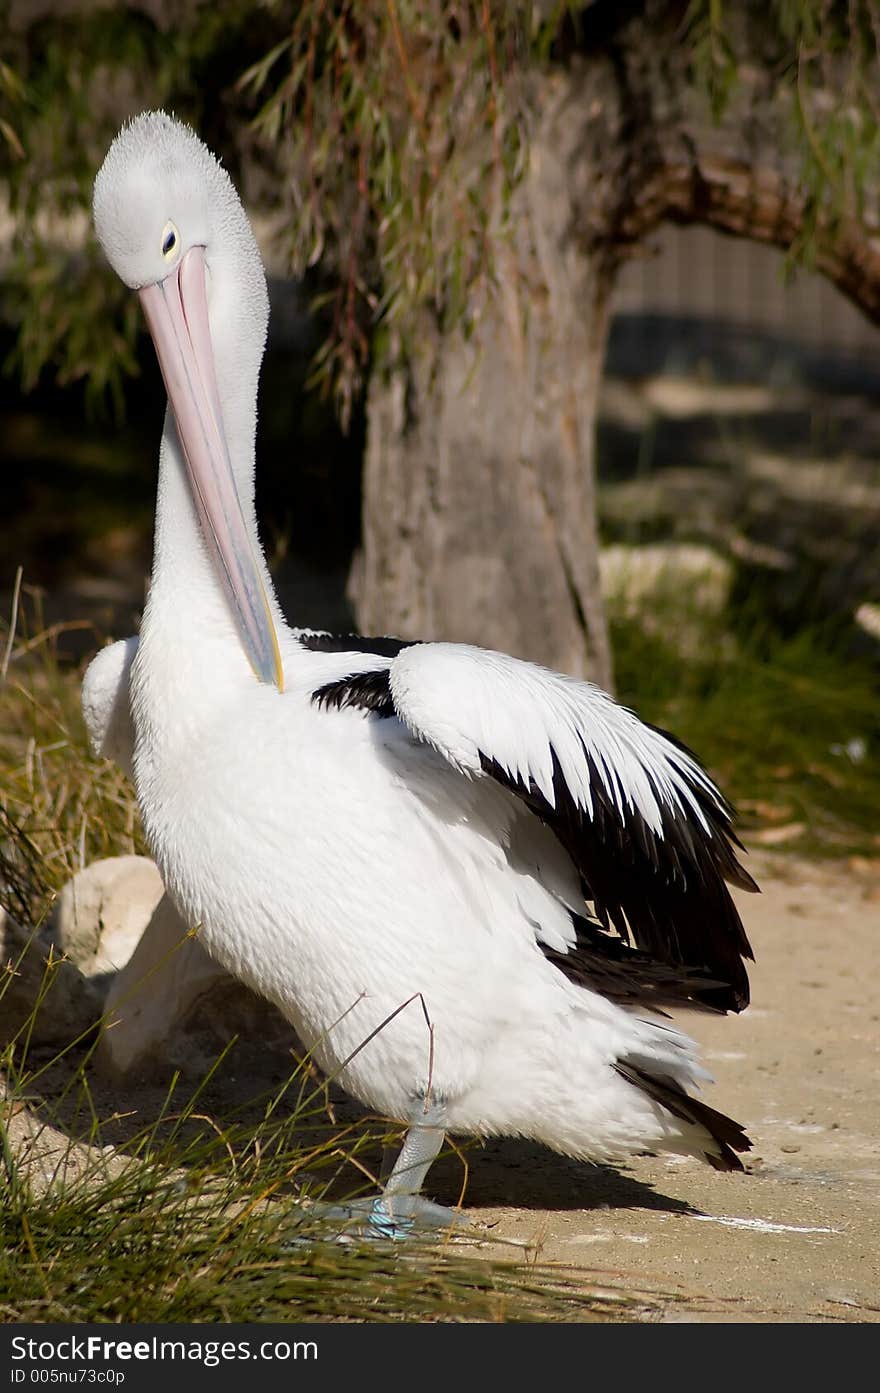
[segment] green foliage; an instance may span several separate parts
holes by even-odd
[[[316,0],[301,4],[289,33],[243,75],[239,86],[261,99],[254,126],[266,145],[284,150],[284,201],[289,214],[291,264],[300,273],[323,257],[335,286],[328,296],[330,332],[317,360],[317,376],[339,383],[343,418],[347,418],[369,357],[371,334],[376,324],[410,339],[418,307],[430,307],[444,328],[468,323],[476,305],[475,288],[492,271],[495,240],[504,234],[507,199],[522,170],[525,146],[523,64],[527,65],[543,32],[527,5],[488,3],[453,5],[431,0],[390,0],[329,6]]]
[[[147,106],[164,106],[187,118],[229,162],[245,147],[259,201],[284,214],[288,260],[297,274],[320,261],[325,282],[334,286],[322,299],[328,331],[315,363],[315,378],[336,388],[344,421],[362,381],[377,324],[411,333],[416,310],[429,305],[445,325],[462,322],[472,312],[474,286],[491,272],[496,239],[503,235],[506,200],[524,165],[525,70],[545,52],[566,3],[539,18],[529,3],[452,4],[445,0],[302,0],[265,0],[259,7],[241,0],[219,0],[216,4],[179,7],[168,33],[136,9],[123,6],[41,21],[20,32],[0,31],[9,59],[0,69],[0,135],[10,153],[4,174],[16,230],[4,313],[20,330],[10,363],[28,389],[47,365],[65,382],[85,378],[94,399],[110,396],[119,406],[121,381],[135,366],[136,312],[123,308],[124,292],[89,251],[72,276],[66,268],[71,245],[90,244],[83,221],[95,172],[122,118]]]
[[[0,142],[7,159],[14,161],[25,160],[25,151],[16,128],[21,114],[25,93],[21,79],[11,66],[0,57]]]
[[[685,22],[687,38],[690,45],[690,66],[696,86],[706,92],[716,122],[721,120],[737,78],[738,64],[734,49],[725,29],[723,0],[691,0]]]
[[[24,392],[34,389],[46,364],[52,364],[56,380],[63,386],[83,379],[89,407],[110,401],[118,419],[124,414],[123,381],[138,372],[134,346],[140,326],[139,305],[116,278],[108,278],[106,264],[91,243],[76,261],[55,242],[35,232],[18,242],[11,258],[4,309],[19,326],[18,337],[5,366],[18,372]]]
[[[800,162],[799,185],[805,204],[800,228],[790,258],[813,264],[819,232],[833,236],[843,221],[865,219],[867,193],[873,197],[872,220],[876,222],[876,172],[880,158],[880,3],[876,0],[853,0],[846,4],[817,0],[772,0],[757,13],[726,0],[691,0],[686,21],[693,77],[697,87],[707,93],[716,121],[724,118],[752,44],[763,51],[764,61],[777,78],[779,93],[791,98],[790,145]]]
[[[589,36],[590,12],[566,0],[540,5],[520,0],[266,0],[174,6],[166,29],[131,3],[45,17],[13,31],[8,14],[0,16],[0,172],[16,227],[0,308],[18,332],[8,365],[29,389],[47,366],[64,382],[84,380],[92,401],[109,400],[120,410],[122,381],[136,366],[137,311],[92,250],[86,218],[93,176],[121,119],[148,106],[166,106],[191,121],[246,181],[251,199],[272,212],[292,271],[321,266],[324,337],[315,362],[315,379],[334,392],[346,422],[376,344],[407,350],[416,347],[425,310],[445,329],[470,327],[493,277],[499,243],[507,234],[510,197],[527,163],[531,81],[541,66],[562,62]],[[726,119],[743,72],[756,57],[790,103],[792,150],[801,153],[805,218],[796,253],[809,258],[817,229],[841,217],[861,217],[880,151],[877,48],[880,0],[771,0],[768,5],[735,6],[728,0],[692,0],[680,31],[689,82],[706,95],[716,120]],[[599,27],[625,26],[634,7],[625,6],[619,18],[600,16]]]
[[[9,13],[0,14],[0,175],[13,221],[12,243],[0,293],[0,313],[17,328],[16,341],[5,365],[29,391],[47,367],[62,384],[83,380],[90,405],[108,401],[121,411],[124,378],[136,371],[135,344],[140,325],[137,305],[105,264],[92,238],[89,216],[93,179],[123,118],[149,106],[169,106],[198,125],[218,89],[202,82],[207,70],[220,89],[231,79],[229,49],[249,26],[246,0],[225,0],[221,6],[184,6],[174,17],[174,31],[164,32],[140,10],[123,6],[99,7],[84,14],[48,15],[23,28],[13,29]],[[259,25],[249,28],[260,43]]]

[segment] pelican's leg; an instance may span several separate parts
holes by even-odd
[[[429,1170],[441,1149],[445,1134],[445,1111],[441,1105],[426,1106],[421,1101],[413,1117],[402,1148],[379,1197],[372,1203],[370,1227],[382,1236],[402,1237],[415,1225],[444,1228],[467,1223],[459,1212],[423,1199],[420,1191]]]
[[[469,1227],[469,1221],[459,1212],[424,1199],[419,1192],[430,1168],[441,1149],[445,1134],[445,1113],[442,1105],[427,1106],[421,1099],[413,1113],[403,1146],[394,1164],[386,1171],[388,1152],[387,1147],[382,1170],[384,1183],[381,1194],[374,1198],[355,1199],[341,1204],[316,1204],[307,1211],[321,1221],[342,1222],[343,1226],[338,1235],[339,1241],[349,1241],[355,1237],[403,1239],[419,1228],[447,1229],[451,1227]],[[308,1237],[295,1236],[289,1240],[292,1244],[311,1241]]]

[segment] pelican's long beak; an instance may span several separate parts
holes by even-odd
[[[204,255],[202,247],[192,247],[165,280],[142,288],[139,294],[155,347],[187,465],[191,488],[208,548],[213,553],[251,665],[260,681],[283,688],[283,675],[277,636],[262,578],[255,560],[254,543],[244,519],[231,464],[220,406],[207,309]]]

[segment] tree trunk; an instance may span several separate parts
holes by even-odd
[[[611,685],[611,658],[599,583],[595,498],[594,427],[607,330],[607,279],[597,258],[571,237],[574,207],[589,184],[589,159],[581,149],[571,81],[558,78],[545,88],[526,179],[516,193],[512,239],[499,252],[499,287],[482,308],[477,333],[467,344],[459,333],[443,340],[426,314],[419,357],[375,376],[370,383],[364,481],[363,547],[350,582],[359,625],[364,632],[391,631],[405,636],[455,640],[494,647]]]

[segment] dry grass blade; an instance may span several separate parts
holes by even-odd
[[[24,586],[16,612],[17,627],[0,628],[0,645],[8,658],[0,689],[0,905],[27,926],[42,922],[55,894],[80,867],[102,856],[142,851],[134,792],[118,769],[90,754],[80,709],[80,673],[58,662],[56,649],[60,626],[46,627],[41,621],[39,594]]]

